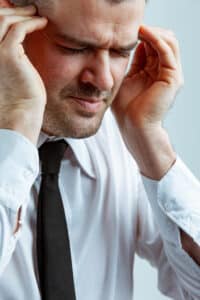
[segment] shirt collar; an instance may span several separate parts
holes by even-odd
[[[54,141],[58,140],[63,139],[66,141],[69,146],[69,151],[71,150],[80,166],[86,174],[90,177],[94,179],[96,179],[95,169],[92,160],[85,142],[84,139],[76,139],[72,138],[60,137],[50,136],[43,132],[41,132],[38,141],[38,145],[37,143],[38,149],[44,142],[49,141]]]

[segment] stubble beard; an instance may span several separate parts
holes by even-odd
[[[47,92],[47,103],[44,114],[43,122],[42,131],[49,135],[66,137],[75,138],[85,138],[94,135],[98,130],[101,125],[105,112],[112,102],[113,97],[112,92],[101,92],[92,86],[87,84],[88,85],[78,85],[78,89],[76,85],[68,86],[62,89],[58,95],[56,95],[51,91]],[[82,112],[70,105],[69,97],[72,95],[79,97],[93,97],[104,98],[102,107],[100,111],[95,114],[87,114],[86,112]]]
[[[55,101],[52,99],[48,99],[48,101],[46,107],[44,114],[43,122],[42,131],[52,136],[76,138],[78,139],[83,138],[89,137],[97,133],[98,130],[101,125],[104,115],[106,111],[110,105],[111,100],[105,104],[103,109],[93,116],[89,116],[79,114],[76,112],[71,113],[67,106],[63,108],[58,105],[52,105],[48,103],[52,103]]]

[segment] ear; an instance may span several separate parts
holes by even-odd
[[[6,0],[0,0],[0,8],[14,7],[14,6],[10,1]]]

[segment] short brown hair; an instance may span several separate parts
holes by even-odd
[[[10,0],[10,2],[18,6],[25,6],[31,4],[38,4],[36,3],[40,4],[42,2],[47,2],[50,0]],[[119,4],[123,2],[127,1],[129,0],[105,0],[108,2],[112,4]],[[145,0],[146,3],[149,0]]]

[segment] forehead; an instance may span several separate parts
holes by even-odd
[[[49,21],[47,29],[53,34],[59,33],[64,35],[69,34],[77,38],[86,38],[88,41],[101,43],[106,45],[112,43],[120,44],[127,41],[132,42],[136,40],[139,26],[142,22],[145,4],[145,0],[133,0],[125,1],[119,4],[111,4],[104,0],[59,0],[61,1],[53,0],[51,9],[47,10],[44,8],[39,9],[39,14],[48,16]]]

